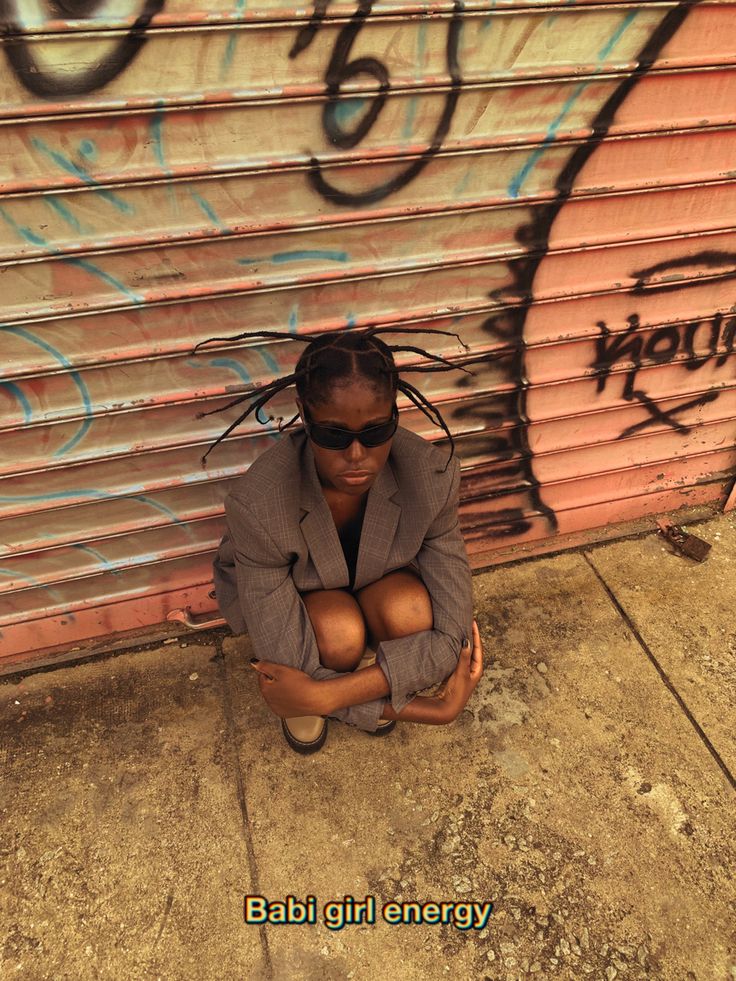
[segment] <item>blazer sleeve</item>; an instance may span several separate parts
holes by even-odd
[[[429,526],[416,560],[420,574],[430,596],[433,612],[433,629],[382,642],[378,647],[376,661],[386,674],[391,689],[390,704],[399,713],[416,693],[444,680],[456,668],[463,640],[472,638],[473,603],[471,573],[458,518],[460,479],[460,462],[455,458],[454,472],[446,501]]]
[[[267,531],[263,523],[242,499],[230,494],[225,498],[225,513],[232,541],[239,602],[255,656],[261,659],[298,668],[317,681],[344,676],[321,665],[316,640],[309,615],[292,578],[290,556],[283,554]],[[381,698],[335,711],[333,717],[367,731],[376,731],[386,700]]]

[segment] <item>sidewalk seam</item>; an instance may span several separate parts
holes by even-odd
[[[736,779],[705,732],[702,728],[666,673],[629,615],[603,577],[587,552],[583,551],[583,557],[603,587],[612,603],[632,633],[638,643],[658,673],[665,686],[673,697],[724,774],[732,789],[736,791]]]
[[[236,728],[228,683],[226,662],[222,644],[222,638],[216,638],[217,661],[223,688],[223,706],[235,767],[236,790],[242,818],[250,878],[251,894],[260,895],[260,890],[257,863],[254,849],[240,758],[236,735]],[[265,978],[271,981],[274,975],[265,923],[259,926],[259,938],[266,968]]]

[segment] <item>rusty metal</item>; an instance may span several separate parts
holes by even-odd
[[[224,625],[226,620],[221,616],[194,616],[189,608],[171,610],[167,615],[167,620],[181,623],[191,630],[200,631],[207,630]]]
[[[696,536],[687,532],[682,528],[665,519],[659,519],[657,523],[660,533],[665,540],[674,547],[677,552],[700,563],[707,558],[711,548],[711,544]]]

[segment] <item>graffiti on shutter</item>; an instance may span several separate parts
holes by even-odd
[[[506,3],[434,0],[426,4],[316,1],[308,14],[269,0],[210,0],[206,14],[188,0],[2,0],[3,58],[0,69],[0,273],[2,284],[0,407],[0,651],[7,662],[40,649],[165,620],[171,609],[211,610],[211,559],[223,529],[222,504],[229,482],[278,437],[275,421],[237,428],[200,467],[202,452],[235,416],[200,414],[293,367],[302,346],[293,342],[244,339],[193,350],[204,339],[271,329],[290,333],[404,324],[457,332],[477,360],[472,373],[406,374],[444,413],[463,463],[461,522],[474,565],[564,536],[688,504],[722,503],[736,464],[736,319],[734,312],[736,197],[736,9],[729,3]],[[401,403],[401,423],[435,441],[443,434],[409,403]],[[426,334],[422,345],[457,361],[466,353],[448,337]],[[267,407],[274,419],[291,417],[292,396],[279,396]]]

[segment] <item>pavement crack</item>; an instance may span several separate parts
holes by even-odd
[[[253,895],[261,895],[251,824],[248,809],[239,751],[233,707],[228,682],[226,661],[222,646],[222,637],[217,637],[216,642],[218,671],[222,682],[224,715],[226,721],[228,738],[233,756],[237,795],[243,824],[250,880],[250,890]],[[265,923],[258,926],[260,941],[265,967],[264,981],[271,981],[274,977],[273,968]]]
[[[173,904],[174,893],[173,890],[168,893],[165,907],[161,923],[156,937],[152,949],[155,949],[163,933]]]
[[[622,605],[601,574],[587,552],[583,551],[583,557],[601,584],[615,608],[650,661],[659,675],[662,681],[685,715],[701,740],[725,776],[732,789],[736,791],[736,779],[678,691],[645,640],[630,616]]]

